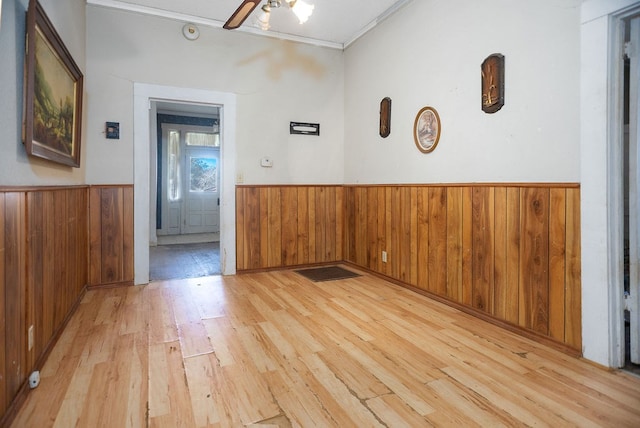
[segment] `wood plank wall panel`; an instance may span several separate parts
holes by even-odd
[[[30,273],[27,284],[27,293],[31,298],[31,303],[26,307],[29,312],[28,317],[31,320],[34,327],[34,348],[29,354],[29,366],[32,367],[35,363],[34,359],[38,351],[42,351],[45,330],[44,323],[44,311],[42,310],[44,295],[44,289],[43,285],[44,279],[44,214],[45,210],[44,201],[44,192],[30,192],[26,194],[29,211],[27,214],[28,228],[28,239],[29,243],[31,264]],[[47,327],[48,334],[52,334],[53,323],[50,323]]]
[[[45,351],[68,317],[87,283],[88,239],[87,225],[88,213],[87,188],[76,188],[27,192],[28,222],[28,273],[27,290],[30,297],[29,312],[30,325],[34,325],[34,346],[29,355],[30,361],[29,367],[33,367],[37,360]]]
[[[581,253],[580,230],[580,192],[576,189],[567,189],[566,194],[566,218],[565,241],[566,245],[565,264],[565,314],[564,342],[572,346],[576,349],[582,349],[581,301]]]
[[[89,286],[95,286],[117,284],[132,284],[134,279],[133,216],[134,193],[132,185],[109,185],[107,186],[91,186],[89,194]]]
[[[9,192],[5,194],[4,224],[5,264],[4,268],[5,300],[5,339],[6,343],[5,356],[6,396],[10,399],[16,395],[24,380],[27,367],[27,355],[25,343],[26,319],[26,289],[24,281],[26,234],[25,215],[25,195],[21,192]]]
[[[3,412],[17,393],[25,377],[24,373],[27,368],[27,355],[24,344],[25,340],[24,334],[26,323],[26,290],[24,286],[25,246],[26,236],[24,219],[25,207],[25,201],[24,194],[20,192],[8,192],[3,195],[3,234],[2,245],[3,249],[2,286],[4,297],[2,330],[4,346],[2,350],[3,356],[2,379],[0,383],[3,388],[2,396]]]
[[[5,194],[0,192],[0,350],[7,350],[6,334],[6,330],[5,326],[7,325],[6,308],[7,301],[5,297],[7,288],[5,277],[5,259],[6,255],[5,242]],[[7,390],[6,355],[6,351],[0,351],[0,415],[3,415],[8,406],[10,398],[7,395]]]
[[[473,224],[472,231],[473,235],[472,260],[472,307],[490,314],[494,311],[494,272],[493,268],[494,258],[494,189],[490,187],[474,187],[472,195],[472,216]]]
[[[237,270],[242,271],[341,261],[345,251],[356,252],[345,248],[343,234],[345,217],[343,211],[345,196],[342,186],[330,186],[240,186],[236,187],[237,261]],[[362,255],[366,260],[366,252]]]
[[[481,311],[487,315],[548,337],[577,350],[581,349],[580,256],[580,218],[579,211],[580,191],[577,185],[519,185],[385,186],[345,186],[344,230],[344,260],[457,303]],[[381,263],[381,251],[387,251],[388,263]]]
[[[88,215],[88,188],[83,186],[64,188],[43,188],[0,190],[0,424],[13,407],[14,401],[27,382],[28,375],[39,365],[81,296],[87,283]],[[34,327],[33,347],[29,351],[28,334],[29,325]]]

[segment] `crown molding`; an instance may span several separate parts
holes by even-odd
[[[343,45],[344,50],[379,24],[386,20],[389,17],[408,4],[411,0],[400,0],[394,4],[385,11],[375,19],[365,26],[352,36],[349,40],[345,41]]]

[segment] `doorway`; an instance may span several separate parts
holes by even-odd
[[[625,201],[624,206],[624,290],[624,369],[640,374],[640,316],[638,312],[640,304],[640,162],[640,141],[638,133],[639,108],[640,58],[638,51],[640,47],[640,17],[636,15],[624,20],[624,54],[621,58],[624,62],[623,71],[623,120],[624,168],[623,177]]]
[[[221,200],[220,183],[220,106],[207,106],[156,102],[157,155],[155,165],[156,199],[155,222],[156,242],[150,241],[150,280],[182,279],[220,274],[219,242],[220,238],[220,204]]]
[[[134,210],[134,241],[135,285],[149,283],[149,255],[150,245],[157,243],[155,222],[156,214],[156,183],[153,179],[155,173],[157,154],[157,142],[156,115],[158,102],[207,106],[216,105],[221,107],[220,118],[220,132],[223,143],[220,149],[220,270],[223,275],[232,275],[236,273],[235,234],[235,223],[236,129],[236,98],[235,94],[207,90],[138,83],[134,83],[134,187],[135,191]]]

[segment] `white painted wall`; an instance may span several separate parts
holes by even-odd
[[[88,73],[87,179],[89,183],[133,183],[133,83],[152,84],[235,93],[237,97],[237,172],[246,184],[339,183],[343,182],[343,137],[344,133],[343,84],[343,57],[340,51],[265,38],[215,28],[201,27],[199,40],[189,42],[181,34],[182,22],[93,6],[87,6],[88,36]],[[321,124],[321,137],[289,135],[289,121],[317,122]],[[121,140],[106,140],[104,136],[105,121],[120,122]],[[260,159],[266,155],[273,159],[273,168],[261,168]]]
[[[540,182],[578,182],[580,177],[579,145],[580,0],[551,0],[529,1],[487,0],[480,1],[458,0],[447,1],[422,0],[411,2],[347,49],[345,55],[345,182],[351,183]],[[480,64],[491,53],[504,53],[506,64],[505,106],[494,115],[481,112]],[[430,154],[419,153],[413,141],[413,125],[416,114],[423,106],[432,106],[439,112],[443,130],[437,148]],[[378,135],[379,103],[385,95],[392,98],[391,135],[385,140]]]
[[[84,163],[86,159],[84,137],[81,149],[81,168],[72,168],[34,157],[28,157],[22,142],[23,76],[26,28],[25,23],[28,0],[4,0],[2,4],[0,35],[0,128],[0,185],[56,185],[83,184],[85,179]],[[80,69],[85,74],[86,67],[85,46],[85,0],[40,0],[44,10]]]

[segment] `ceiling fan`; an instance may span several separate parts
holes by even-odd
[[[262,0],[243,0],[240,5],[226,22],[222,27],[230,30],[240,27]],[[298,18],[301,24],[305,22],[313,12],[314,6],[307,3],[303,0],[283,0]],[[263,30],[269,30],[269,21],[271,9],[279,8],[282,4],[282,0],[266,0],[265,4],[261,7],[261,13],[256,19],[256,25]]]

